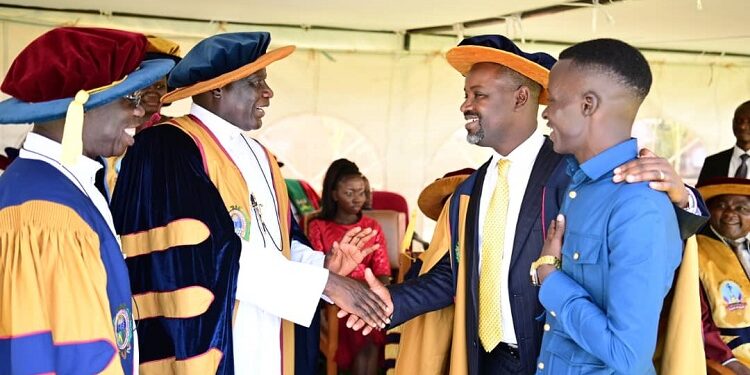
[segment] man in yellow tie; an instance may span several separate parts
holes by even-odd
[[[437,335],[425,327],[421,332],[428,338],[420,356],[399,356],[396,369],[433,368],[435,374],[450,372],[454,374],[534,374],[545,325],[536,319],[544,311],[537,298],[538,289],[530,283],[529,272],[532,262],[538,258],[542,247],[544,226],[557,212],[557,193],[564,190],[569,181],[564,172],[563,156],[553,151],[551,142],[537,127],[538,104],[547,104],[547,86],[549,70],[556,61],[547,53],[528,53],[521,50],[510,40],[500,35],[484,35],[466,39],[447,53],[447,61],[465,77],[465,100],[460,108],[466,119],[467,141],[492,150],[492,157],[459,186],[444,208],[431,243],[430,251],[435,262],[425,262],[419,278],[386,289],[372,285],[387,299],[392,298],[394,313],[391,320],[394,326],[425,313],[420,319],[432,321],[438,329],[449,330],[447,334]],[[615,177],[615,182],[651,180],[654,188],[667,191],[676,206],[695,208],[696,203],[682,183],[678,175],[664,159],[649,156],[623,167]],[[676,212],[684,224],[686,233],[694,233],[704,220],[677,207]],[[356,319],[350,320],[355,329],[360,326]],[[411,367],[411,362],[422,362]]]

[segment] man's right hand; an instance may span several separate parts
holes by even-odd
[[[369,286],[371,291],[375,293],[380,299],[386,303],[389,316],[394,312],[394,306],[390,294],[387,288],[377,279],[368,267],[365,271],[365,278]],[[356,331],[363,328],[362,334],[366,336],[375,328],[378,328],[367,324],[361,317],[342,310],[337,315],[339,319],[343,318],[349,315],[346,326]]]
[[[383,328],[390,322],[389,317],[392,313],[392,307],[385,302],[375,293],[362,284],[345,276],[341,276],[331,272],[323,292],[327,296],[344,312],[361,318],[363,327],[366,323],[370,329],[375,328]]]
[[[739,361],[733,361],[728,363],[723,367],[726,367],[733,371],[735,374],[742,375],[750,375],[750,369],[743,364]]]

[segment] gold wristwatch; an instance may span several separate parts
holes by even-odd
[[[552,265],[559,270],[561,267],[561,261],[559,258],[549,255],[539,257],[539,258],[531,264],[530,273],[531,281],[532,285],[537,286],[541,285],[539,281],[537,270],[541,265]]]

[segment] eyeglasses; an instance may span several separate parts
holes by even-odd
[[[123,99],[127,100],[134,108],[137,108],[141,103],[142,96],[142,92],[139,90],[130,94],[123,96]]]
[[[750,206],[741,204],[737,204],[731,205],[725,202],[717,202],[711,205],[711,209],[712,208],[725,211],[730,210],[741,215],[750,215]]]

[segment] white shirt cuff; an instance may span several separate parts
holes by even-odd
[[[701,212],[699,208],[697,203],[697,199],[694,194],[693,190],[686,187],[685,188],[688,193],[688,205],[684,210],[692,214],[699,216],[701,216]]]
[[[731,358],[728,360],[723,362],[722,365],[722,366],[726,366],[728,364],[732,362],[738,361],[738,359],[736,358]]]

